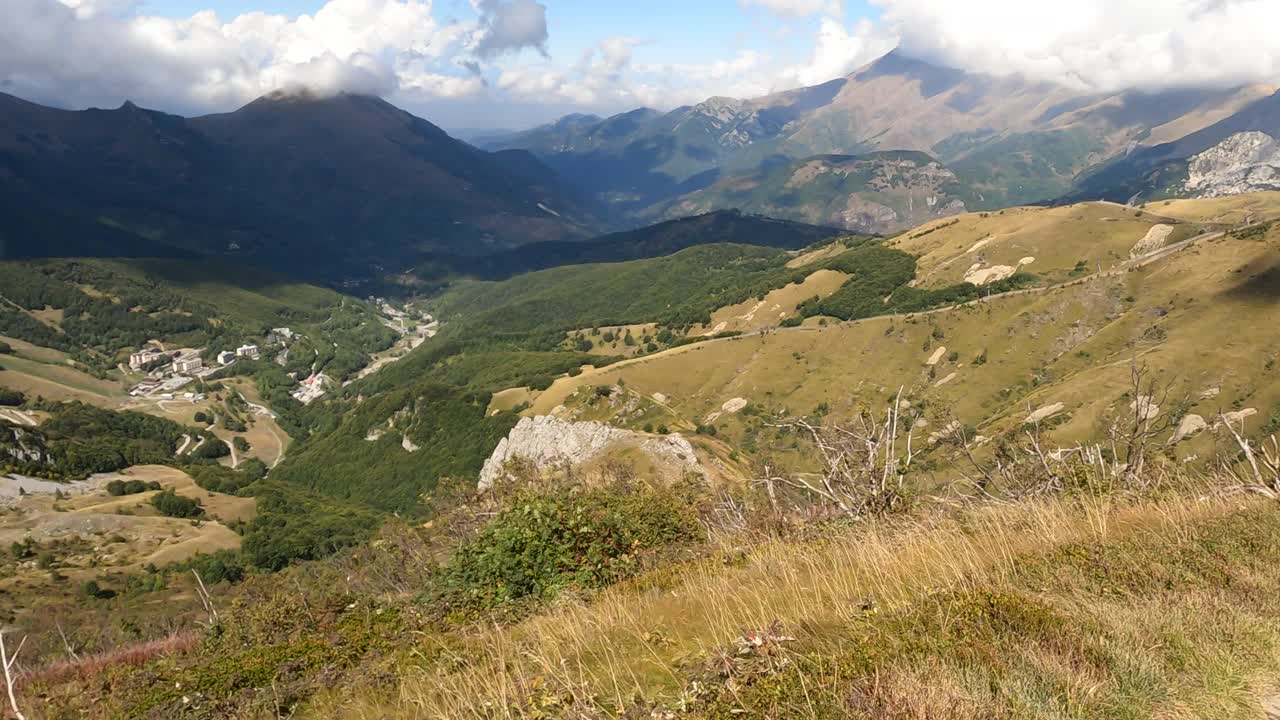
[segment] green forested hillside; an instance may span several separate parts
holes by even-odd
[[[366,363],[370,354],[390,346],[395,337],[367,303],[328,290],[224,261],[57,259],[0,262],[0,334],[64,351],[99,376],[111,370],[133,350],[153,339],[179,346],[204,347],[208,356],[246,342],[258,342],[272,327],[289,327],[305,336],[295,356],[295,370],[309,374],[313,366],[330,367],[330,373],[341,380]]]

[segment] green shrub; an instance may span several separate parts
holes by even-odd
[[[638,554],[671,544],[702,539],[702,528],[688,502],[672,491],[641,488],[627,490],[562,488],[519,496],[457,551],[444,572],[444,583],[454,600],[470,606],[489,607],[527,597],[548,598],[567,585],[599,587],[628,576],[638,570]]]
[[[238,551],[220,550],[211,554],[199,553],[185,561],[165,568],[165,572],[189,572],[194,570],[206,585],[222,582],[235,583],[239,582],[245,577],[247,570],[244,559]]]
[[[119,480],[112,480],[106,485],[106,489],[109,495],[114,496],[123,496],[137,494],[148,491],[157,490],[161,490],[161,485],[157,482],[153,481],[149,482],[134,479],[125,481]]]
[[[225,442],[211,435],[204,438],[204,442],[200,444],[188,453],[188,457],[195,459],[200,459],[213,460],[230,455],[230,449]]]
[[[81,593],[85,596],[94,599],[109,599],[115,597],[116,591],[101,586],[96,580],[90,580],[85,582],[81,586]]]
[[[0,387],[0,406],[21,406],[25,401],[25,397],[22,392],[8,388]]]
[[[373,511],[351,504],[320,496],[287,483],[265,481],[266,485],[257,488],[258,512],[245,534],[241,550],[252,566],[272,571],[283,569],[295,561],[323,558],[341,549],[359,544],[367,539],[377,527],[380,518]]]
[[[184,496],[178,495],[173,490],[166,490],[151,497],[151,504],[163,515],[176,518],[195,518],[204,514],[204,510],[198,500]]]

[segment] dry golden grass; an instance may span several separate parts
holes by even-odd
[[[1195,222],[1239,223],[1251,216],[1253,220],[1260,221],[1280,217],[1280,192],[1269,191],[1209,199],[1174,200],[1151,203],[1147,205],[1147,210]]]
[[[834,257],[844,252],[848,247],[842,242],[837,241],[812,251],[806,252],[798,252],[795,257],[788,261],[787,267],[792,268],[800,268],[822,260]]]
[[[25,351],[18,355],[0,356],[0,386],[16,389],[32,397],[39,396],[53,401],[78,400],[102,407],[115,407],[123,396],[123,390],[118,383],[97,379],[68,365],[32,360]]]
[[[688,331],[690,336],[713,335],[722,332],[748,332],[777,326],[783,320],[794,315],[798,306],[813,297],[827,297],[843,286],[850,276],[834,270],[819,270],[812,273],[800,284],[791,284],[768,293],[763,300],[750,299],[741,303],[721,308],[712,314],[710,323],[705,326],[695,326]]]
[[[1280,263],[1280,227],[1258,237],[1226,237],[1200,243],[1137,270],[1054,289],[999,297],[978,305],[911,317],[889,317],[773,331],[766,335],[699,343],[559,379],[536,399],[530,412],[541,415],[568,401],[580,387],[620,383],[641,394],[663,393],[675,415],[697,422],[732,398],[745,398],[771,412],[809,413],[822,403],[838,414],[880,403],[900,386],[908,399],[926,401],[925,418],[930,423],[916,434],[921,442],[944,421],[940,408],[990,438],[1017,428],[1032,411],[1061,402],[1065,410],[1047,436],[1053,443],[1069,445],[1100,436],[1106,415],[1122,405],[1134,348],[1161,381],[1170,383],[1176,399],[1188,394],[1186,410],[1212,422],[1219,412],[1253,411],[1246,428],[1255,433],[1280,409],[1280,376],[1273,370],[1280,357],[1280,324],[1258,321],[1270,312],[1278,292],[1271,279]],[[1180,459],[1211,456],[1224,437],[1206,431],[1171,450]],[[925,362],[945,347],[935,367]]]
[[[1128,258],[1132,248],[1155,224],[1168,223],[1169,219],[1108,203],[1085,203],[1054,208],[1022,207],[987,213],[970,213],[930,224],[895,237],[889,245],[919,257],[917,284],[923,287],[940,287],[962,281],[972,265],[979,265],[984,268],[1000,265],[1015,267],[1025,258],[1035,259],[1023,269],[1036,274],[1065,274],[1083,260],[1091,272],[1100,268],[1107,269]]]
[[[1099,544],[1148,535],[1180,535],[1196,525],[1239,509],[1239,503],[1178,497],[1129,504],[1106,498],[973,508],[890,522],[869,523],[813,542],[765,541],[728,566],[716,559],[661,571],[609,590],[589,602],[570,600],[546,613],[510,627],[476,628],[462,641],[439,649],[452,659],[421,671],[406,671],[395,703],[378,704],[368,697],[352,704],[335,697],[321,699],[314,708],[314,717],[512,718],[537,716],[516,709],[528,696],[572,689],[608,706],[627,707],[635,694],[674,701],[689,690],[682,662],[705,655],[748,630],[780,621],[784,628],[821,633],[864,619],[868,601],[882,614],[898,613],[940,592],[1009,585],[1025,557],[1041,555],[1073,543]],[[921,718],[956,694],[944,688],[964,684],[953,668],[936,671],[917,668],[918,674],[896,677],[896,692],[906,698],[922,685],[940,688],[939,693],[913,699]]]
[[[494,393],[486,411],[490,414],[502,411],[509,411],[523,404],[532,402],[538,396],[538,392],[526,387],[508,389]]]

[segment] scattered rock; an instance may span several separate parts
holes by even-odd
[[[947,352],[947,348],[944,346],[936,349],[926,362],[926,365],[931,366],[935,366]]]
[[[953,420],[945,426],[929,435],[927,441],[929,446],[934,446],[943,440],[948,438],[962,427],[958,420]]]
[[[1170,444],[1176,444],[1199,433],[1208,428],[1208,424],[1202,416],[1195,414],[1188,414],[1183,417],[1170,440]]]
[[[1199,396],[1201,400],[1205,400],[1218,397],[1220,393],[1220,387],[1213,387],[1203,391]]]
[[[1160,406],[1156,404],[1151,396],[1138,396],[1129,406],[1131,411],[1135,413],[1139,421],[1149,422],[1155,419],[1159,416]]]
[[[721,410],[723,413],[732,414],[739,412],[748,405],[748,401],[743,398],[734,398],[727,401],[722,405]]]
[[[1012,275],[1017,271],[1015,267],[1004,265],[999,265],[988,268],[982,268],[981,264],[975,264],[966,273],[964,277],[964,281],[978,286],[984,285],[1004,279]]]
[[[411,453],[417,452],[420,448],[406,434],[402,436],[402,448]]]
[[[373,428],[365,435],[365,440],[369,442],[374,442],[378,440],[383,436],[385,431],[381,428]]]
[[[1256,408],[1246,408],[1238,411],[1223,413],[1222,418],[1238,429],[1246,419],[1259,414]],[[1219,419],[1219,423],[1215,423],[1215,427],[1222,422]]]
[[[1064,403],[1059,402],[1046,406],[1040,408],[1028,415],[1024,421],[1026,423],[1038,423],[1061,412],[1065,407]]]
[[[651,397],[655,401],[661,404],[666,404],[668,401],[668,397],[661,393],[653,393]]]
[[[954,380],[958,376],[958,372],[951,372],[950,374],[938,381],[935,385],[935,387],[940,387],[949,383]]]

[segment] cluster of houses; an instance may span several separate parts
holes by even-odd
[[[162,399],[173,399],[173,392],[196,379],[212,374],[218,367],[206,366],[198,349],[184,349],[169,352],[151,344],[130,355],[129,366],[132,370],[147,373],[146,378],[131,389],[130,394],[134,396],[158,396]],[[257,359],[261,356],[258,346],[253,344],[245,344],[232,351],[223,351],[216,355],[217,366],[228,366],[238,358]]]

